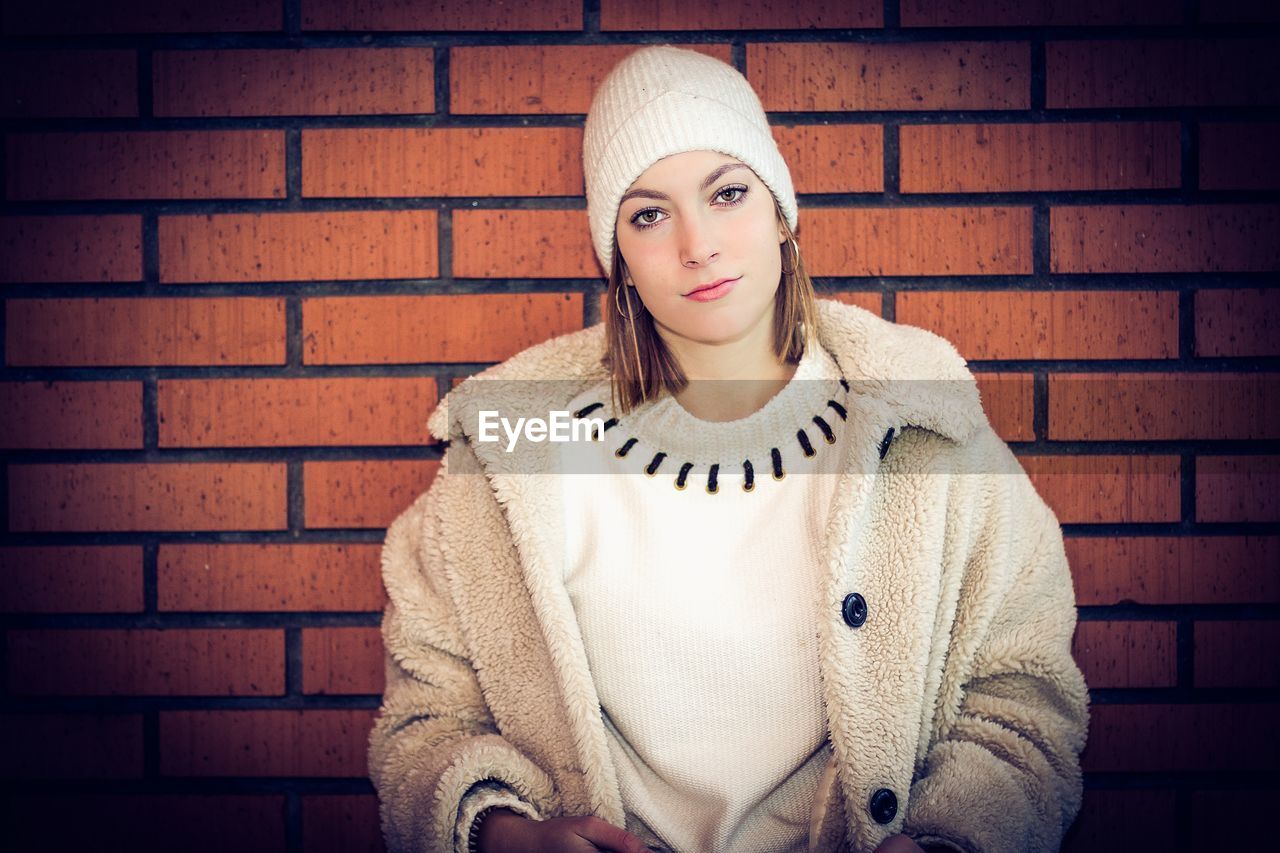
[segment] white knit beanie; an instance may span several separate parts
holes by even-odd
[[[597,91],[585,123],[583,157],[589,220],[594,249],[606,275],[610,273],[615,245],[615,230],[620,199],[639,175],[661,158],[686,151],[711,150],[731,156],[750,166],[773,193],[788,224],[794,231],[797,223],[797,205],[790,173],[778,150],[761,103],[745,78],[733,66],[694,51],[664,45],[642,49],[628,56],[611,71]]]

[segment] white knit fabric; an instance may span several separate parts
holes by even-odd
[[[717,59],[689,50],[664,45],[641,49],[628,56],[609,73],[596,92],[584,127],[583,160],[590,230],[596,254],[606,275],[611,271],[619,202],[629,186],[651,165],[666,156],[687,151],[708,150],[727,154],[749,165],[772,192],[793,231],[797,226],[797,204],[790,172],[777,147],[759,99],[745,78],[734,68]]]
[[[817,624],[819,560],[845,425],[827,400],[846,401],[836,364],[824,349],[810,346],[787,385],[760,410],[739,421],[716,423],[696,419],[670,397],[643,405],[606,432],[602,442],[565,445],[562,453],[566,546],[566,586],[579,623],[618,773],[629,830],[659,849],[678,851],[804,851],[817,783],[830,756],[820,681]],[[608,385],[601,385],[573,401],[574,410],[598,400],[609,406]],[[786,477],[773,479],[769,448],[779,447]],[[743,458],[753,460],[755,489],[743,492]],[[718,493],[707,493],[708,464],[719,460]],[[685,460],[697,462],[681,491],[673,483]],[[643,471],[658,450],[669,453],[653,478]],[[816,453],[806,460],[795,434],[804,428]],[[817,414],[831,426],[836,444],[829,444],[811,418]],[[632,436],[640,439],[621,460],[614,453]]]

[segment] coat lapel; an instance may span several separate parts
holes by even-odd
[[[433,433],[469,443],[488,478],[518,554],[522,576],[543,643],[543,648],[506,650],[524,660],[510,660],[504,671],[531,673],[547,682],[537,690],[521,684],[523,694],[556,698],[560,703],[541,708],[524,706],[519,712],[521,722],[542,731],[530,731],[531,736],[565,745],[564,752],[551,758],[548,769],[563,797],[567,814],[592,813],[618,826],[625,825],[625,813],[581,633],[563,580],[564,532],[561,502],[562,481],[556,472],[556,444],[520,441],[518,453],[507,454],[500,443],[477,442],[479,411],[494,410],[514,423],[517,417],[547,417],[587,387],[607,377],[599,363],[603,342],[602,328],[597,326],[541,344],[475,377],[450,393],[429,424]],[[548,721],[564,721],[568,738],[546,737]],[[487,689],[500,694],[511,686],[495,680]],[[493,568],[477,564],[467,571],[483,574]],[[502,634],[508,627],[494,621],[488,629]],[[553,670],[547,673],[539,664],[549,658]]]
[[[939,560],[941,541],[923,541],[927,535],[940,539],[942,527],[932,516],[945,511],[945,499],[930,493],[945,486],[945,479],[891,464],[913,456],[905,446],[922,440],[919,434],[903,433],[905,426],[918,426],[963,444],[985,420],[972,375],[950,343],[921,330],[893,324],[865,312],[839,310],[833,303],[819,303],[824,309],[820,326],[823,343],[832,352],[850,384],[848,444],[827,527],[819,634],[825,699],[838,783],[815,801],[813,850],[828,850],[834,822],[841,817],[853,849],[871,849],[900,826],[905,816],[918,738],[932,630],[932,615],[937,597],[938,574],[928,568]],[[894,791],[900,800],[897,820],[883,827],[867,819],[868,797],[881,787]],[[864,595],[870,616],[860,628],[850,628],[840,615],[843,598],[854,591]]]

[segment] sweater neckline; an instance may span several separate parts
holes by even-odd
[[[790,380],[759,409],[743,418],[730,421],[709,421],[694,416],[669,394],[642,404],[624,417],[608,408],[609,388],[607,383],[580,399],[589,402],[572,413],[575,418],[604,418],[602,438],[613,457],[652,476],[672,475],[676,489],[683,490],[691,476],[706,478],[707,492],[716,494],[720,472],[740,474],[744,491],[753,491],[758,477],[785,478],[787,473],[816,467],[809,459],[818,455],[817,448],[836,443],[847,417],[846,398],[849,387],[832,355],[816,342],[805,350]]]
[[[745,417],[729,421],[709,421],[693,415],[669,393],[636,408],[624,421],[629,434],[697,464],[727,461],[738,455],[760,451],[776,445],[799,429],[814,426],[811,419],[827,408],[827,401],[837,393],[840,373],[833,359],[822,346],[814,344],[806,348],[791,378],[760,408]]]

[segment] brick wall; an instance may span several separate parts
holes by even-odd
[[[381,847],[363,750],[382,684],[377,553],[385,524],[431,481],[441,452],[425,435],[424,419],[452,382],[544,338],[598,321],[602,282],[588,243],[579,152],[583,114],[600,75],[636,45],[670,39],[734,62],[759,90],[801,194],[801,245],[821,291],[949,337],[973,363],[988,411],[1063,522],[1081,611],[1075,650],[1094,696],[1084,811],[1068,838],[1068,851],[1216,849],[1262,836],[1258,811],[1277,804],[1280,607],[1280,338],[1280,6],[1263,0],[791,0],[559,0],[482,3],[379,0],[17,0],[4,5],[0,78],[5,212],[0,217],[3,365],[0,369],[0,600],[4,609],[1,762],[13,849],[359,850]]]

